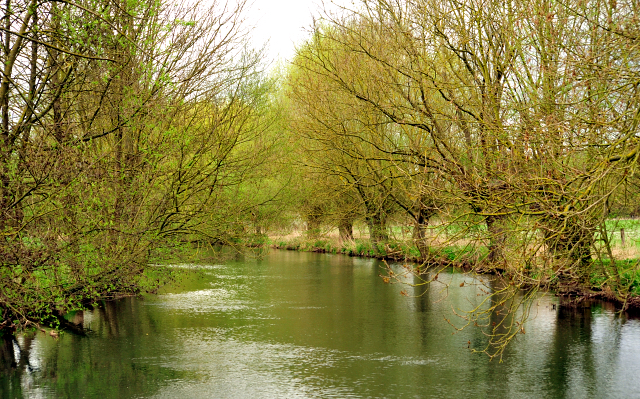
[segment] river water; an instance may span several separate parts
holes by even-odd
[[[86,337],[66,333],[57,339],[41,333],[20,336],[13,348],[17,365],[0,367],[1,398],[444,398],[640,398],[640,320],[617,314],[603,303],[580,308],[555,306],[557,299],[546,296],[535,302],[525,331],[506,350],[502,363],[471,351],[468,346],[480,348],[486,340],[480,329],[471,327],[456,334],[445,318],[453,319],[453,309],[468,309],[478,298],[470,276],[458,273],[440,273],[439,280],[451,283],[448,291],[434,286],[422,295],[424,289],[384,283],[379,276],[383,271],[381,262],[336,255],[275,251],[258,260],[254,258],[230,261],[217,265],[178,265],[196,270],[174,286],[165,288],[157,295],[123,299],[72,316],[91,331]]]

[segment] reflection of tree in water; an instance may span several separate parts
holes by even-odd
[[[565,301],[557,309],[558,314],[553,342],[548,360],[547,370],[554,370],[548,374],[549,390],[556,393],[556,397],[565,397],[571,395],[594,397],[593,384],[597,379],[595,367],[595,361],[604,361],[605,359],[595,359],[592,332],[593,324],[592,303],[588,301],[578,304]],[[577,387],[586,391],[584,392],[576,392]]]
[[[12,337],[10,338],[4,337],[0,339],[0,393],[3,393],[3,397],[21,397],[20,380],[16,360],[14,354],[14,343],[15,339]]]
[[[6,337],[0,340],[0,370],[4,373],[13,369],[16,367],[16,363],[14,353],[14,347],[13,347],[15,339],[12,337]]]
[[[0,393],[5,397],[21,398],[23,396],[21,383],[22,377],[25,373],[32,374],[40,370],[30,364],[29,357],[35,338],[35,333],[23,335],[22,342],[22,346],[14,336],[0,338]]]
[[[21,335],[19,349],[14,351],[15,339],[0,339],[0,397],[18,398],[35,396],[34,389],[45,389],[54,397],[87,397],[114,398],[137,397],[151,395],[162,387],[163,381],[170,381],[193,378],[192,372],[176,370],[140,360],[158,356],[158,343],[153,339],[156,328],[140,299],[126,298],[119,300],[102,303],[91,312],[78,312],[67,315],[67,321],[77,326],[90,320],[90,331],[84,335],[78,335],[67,329],[56,341],[47,334],[38,334]],[[29,362],[30,356],[38,367],[32,366]]]
[[[119,336],[120,329],[119,326],[118,314],[119,312],[118,307],[123,307],[118,305],[124,304],[124,301],[114,301],[104,302],[96,308],[101,318],[99,318],[100,322],[101,330],[105,332],[108,337],[115,337]]]

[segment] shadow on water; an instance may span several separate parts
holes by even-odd
[[[0,398],[50,398],[124,398],[148,396],[162,388],[162,381],[169,381],[176,378],[183,379],[191,373],[171,369],[158,364],[136,362],[135,357],[146,353],[139,347],[149,347],[140,343],[155,331],[152,320],[144,319],[133,320],[146,314],[138,311],[143,301],[135,298],[126,298],[115,301],[102,303],[92,311],[78,312],[68,315],[69,320],[84,326],[87,332],[84,336],[65,332],[57,339],[40,332],[31,332],[21,335],[16,339],[2,339],[0,371]]]
[[[15,339],[7,337],[2,337],[0,340],[0,390],[3,398],[20,397],[21,393],[20,381],[18,369],[18,364],[14,352]]]

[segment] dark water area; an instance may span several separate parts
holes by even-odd
[[[470,327],[457,334],[444,318],[453,318],[453,309],[468,309],[481,300],[470,276],[458,273],[441,273],[439,279],[451,283],[447,291],[436,285],[420,296],[424,289],[384,283],[380,277],[383,265],[377,261],[336,255],[275,251],[261,259],[234,260],[217,265],[175,265],[194,270],[176,286],[164,288],[158,295],[122,299],[70,316],[91,331],[86,337],[65,333],[58,340],[42,333],[20,335],[15,342],[5,341],[0,348],[0,398],[459,398],[640,398],[640,320],[620,315],[605,304],[576,307],[555,306],[557,298],[543,296],[534,304],[526,329],[506,351],[502,363],[467,349],[482,346],[487,339],[479,329]]]

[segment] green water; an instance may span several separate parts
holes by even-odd
[[[473,280],[464,274],[441,274],[439,279],[452,283],[448,292],[432,288],[420,297],[400,296],[401,289],[412,295],[423,292],[406,286],[385,284],[379,276],[382,270],[380,262],[335,255],[276,251],[261,260],[253,259],[198,266],[199,273],[190,274],[179,286],[165,288],[158,296],[122,299],[73,317],[91,331],[86,338],[66,333],[57,340],[45,334],[20,336],[13,348],[16,365],[3,364],[0,369],[0,389],[4,398],[437,398],[640,398],[640,320],[616,315],[604,305],[575,309],[552,307],[555,298],[543,297],[533,309],[535,317],[505,354],[503,363],[489,360],[485,355],[470,353],[468,342],[479,348],[486,340],[479,329],[470,328],[454,335],[444,318],[452,318],[452,309],[467,308],[479,300],[474,287],[459,288],[459,283]]]

